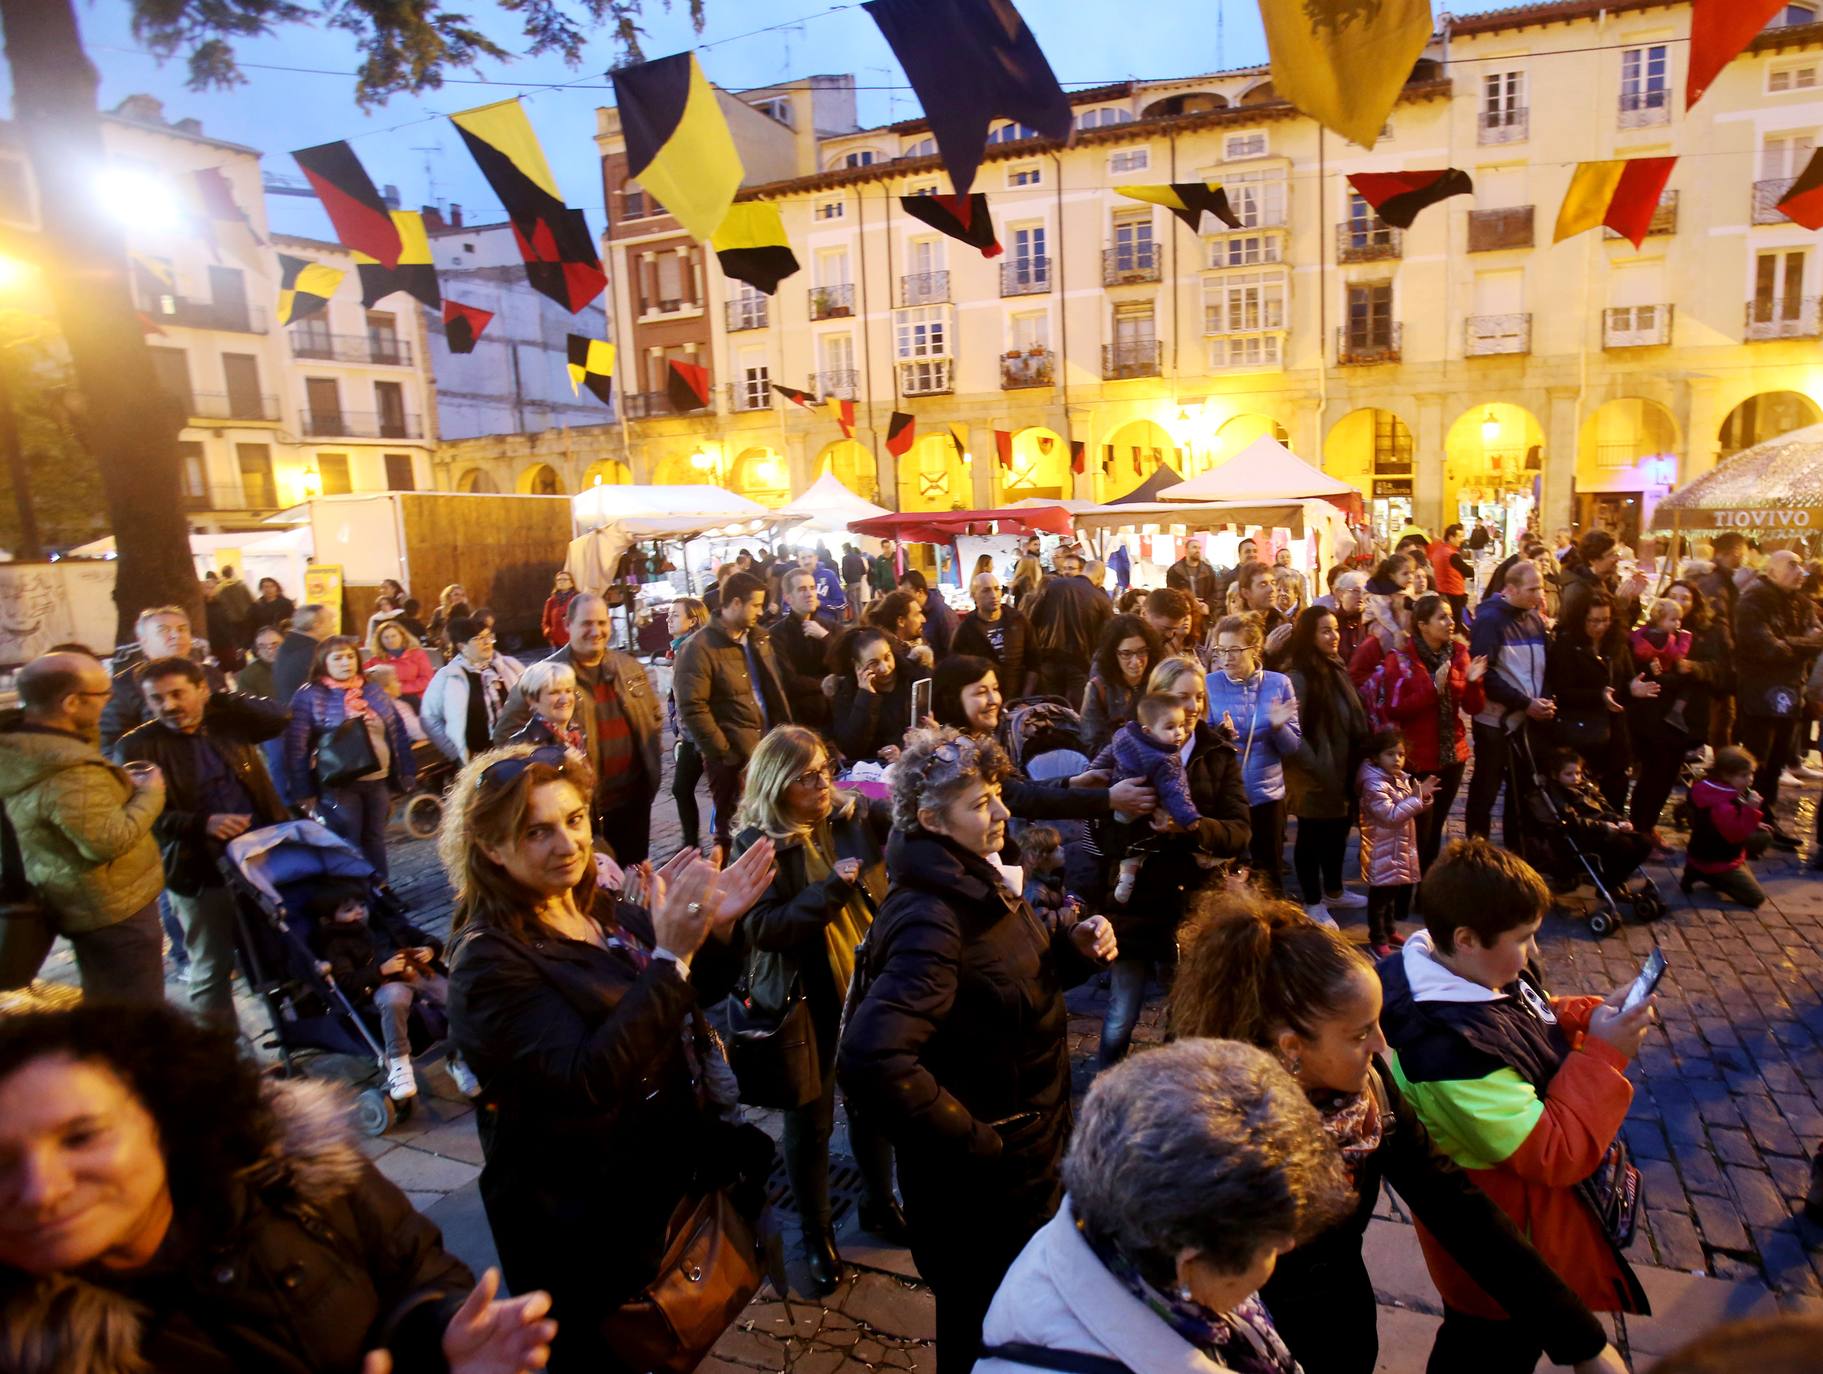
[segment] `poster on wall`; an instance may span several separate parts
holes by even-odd
[[[306,565],[304,576],[304,603],[328,607],[331,619],[329,634],[342,634],[343,566],[338,564],[313,564]]]

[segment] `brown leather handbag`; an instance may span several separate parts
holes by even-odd
[[[759,1289],[763,1277],[755,1225],[739,1211],[727,1189],[684,1199],[672,1216],[665,1253],[657,1275],[644,1289],[603,1320],[603,1337],[624,1365],[651,1374],[691,1374]]]

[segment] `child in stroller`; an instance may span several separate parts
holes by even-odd
[[[1157,812],[1183,828],[1194,829],[1200,820],[1190,789],[1181,751],[1194,728],[1182,703],[1173,694],[1149,693],[1137,703],[1135,722],[1122,727],[1091,764],[1091,771],[1111,770],[1113,780],[1144,779],[1160,799]],[[1154,838],[1149,825],[1142,829],[1139,823],[1152,819],[1115,813],[1116,823],[1124,823],[1125,845],[1113,898],[1123,905],[1131,895]]]
[[[447,1000],[448,977],[440,961],[441,943],[409,922],[402,913],[383,905],[370,908],[366,886],[348,879],[323,883],[308,899],[306,940],[323,974],[331,976],[354,1003],[370,1002],[380,1016],[386,1062],[388,1096],[396,1102],[415,1098],[418,1092],[409,1039],[409,1013],[415,998],[441,1011]]]
[[[1655,845],[1651,836],[1634,830],[1631,823],[1611,808],[1593,783],[1584,778],[1581,756],[1572,748],[1558,746],[1544,753],[1540,775],[1528,806],[1546,841],[1543,870],[1559,890],[1568,891],[1580,882],[1575,868],[1580,864],[1605,898],[1614,892],[1632,901],[1636,915],[1649,920],[1663,910],[1651,880],[1641,873],[1638,883],[1628,884]],[[1606,925],[1596,931],[1606,933]]]

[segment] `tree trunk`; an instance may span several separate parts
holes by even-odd
[[[0,16],[14,91],[15,116],[35,171],[46,254],[42,264],[73,366],[81,403],[81,429],[98,463],[118,554],[116,592],[119,642],[131,640],[133,620],[142,607],[169,603],[186,606],[199,631],[203,624],[202,597],[189,552],[188,529],[182,506],[178,441],[181,419],[161,395],[128,284],[126,246],[120,226],[97,203],[93,185],[106,160],[97,98],[98,78],[82,47],[72,0],[0,0]]]

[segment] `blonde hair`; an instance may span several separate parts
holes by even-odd
[[[1221,618],[1212,629],[1210,639],[1211,646],[1224,634],[1233,634],[1241,636],[1247,648],[1256,651],[1263,647],[1265,639],[1263,621],[1258,613],[1248,612],[1227,615]]]
[[[674,598],[672,608],[681,609],[689,623],[696,628],[707,624],[710,618],[706,603],[698,598],[685,596]]]
[[[1179,689],[1178,684],[1186,677],[1192,678],[1200,690],[1206,691],[1206,673],[1201,663],[1188,655],[1173,655],[1163,659],[1154,667],[1146,685],[1146,693],[1176,693]]]
[[[742,799],[733,824],[737,831],[753,827],[778,840],[802,833],[808,828],[786,816],[784,793],[794,778],[808,769],[813,759],[821,752],[829,760],[823,741],[815,732],[803,726],[781,725],[768,732],[756,747],[748,763]]]
[[[544,659],[529,665],[517,684],[523,698],[529,701],[537,699],[554,687],[567,686],[574,689],[578,686],[573,666],[558,660]]]
[[[396,619],[386,619],[374,623],[370,642],[367,647],[367,652],[375,657],[387,653],[380,641],[387,628],[395,629],[403,638],[405,643],[401,653],[408,653],[413,649],[422,647],[419,640]]]
[[[1680,603],[1672,599],[1662,597],[1652,602],[1648,616],[1649,623],[1656,623],[1667,610],[1673,611],[1681,624],[1684,613],[1684,608]]]

